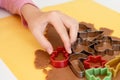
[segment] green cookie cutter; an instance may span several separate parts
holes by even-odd
[[[109,70],[108,68],[92,68],[90,69],[89,69],[85,71],[86,79],[89,80],[100,80],[102,79],[100,77],[96,77],[96,76],[100,76],[104,75],[105,76],[104,79],[101,80],[110,80],[112,79],[112,74]]]

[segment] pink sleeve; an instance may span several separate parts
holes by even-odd
[[[33,5],[35,4],[31,1],[33,0],[0,0],[0,7],[5,9],[13,14],[19,14],[21,16],[23,24],[26,25],[27,25],[27,24],[20,11],[21,11],[21,7],[25,4],[29,4]]]

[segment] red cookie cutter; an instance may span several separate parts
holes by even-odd
[[[103,57],[99,55],[97,56],[89,56],[88,59],[87,58],[84,62],[84,65],[85,69],[94,68],[102,67],[102,69],[107,61],[101,58]]]
[[[54,50],[50,57],[51,63],[54,67],[58,68],[62,68],[67,66],[68,64],[69,55],[66,51],[65,48],[61,47],[57,48],[56,50],[55,52]],[[59,53],[63,53],[63,54],[65,58],[64,60],[55,60],[55,59],[58,55]]]

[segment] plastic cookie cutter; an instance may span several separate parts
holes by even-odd
[[[102,59],[103,58],[99,55],[97,56],[87,56],[89,57],[85,60],[84,61],[84,65],[85,69],[94,68],[102,67],[103,68],[106,62],[106,60]]]
[[[116,56],[115,58],[109,61],[104,65],[108,68],[109,68],[109,70],[113,73],[113,77],[115,77],[120,69],[120,56]]]
[[[55,52],[54,50],[50,57],[51,63],[54,67],[58,68],[62,68],[67,66],[68,64],[69,55],[63,47],[59,47],[61,48],[57,48]],[[60,53],[63,54],[64,58],[65,59],[60,60],[56,60],[56,59]]]
[[[81,53],[83,53],[87,55],[94,55],[95,52],[94,49],[93,50],[90,46],[94,45],[90,42],[85,40],[82,40],[82,38],[77,38],[76,42],[72,45],[72,52],[76,54]]]
[[[94,48],[96,51],[98,55],[102,55],[103,56],[108,55],[112,55],[110,56],[114,55],[114,51],[112,45],[112,41],[111,37],[107,36],[104,36],[99,42],[98,44],[94,46]]]
[[[78,54],[71,54],[69,58],[69,66],[74,74],[78,77],[81,78],[85,76],[85,70],[84,66],[82,62],[83,60],[87,59],[87,55],[80,53]]]
[[[92,68],[85,71],[85,72],[87,80],[111,80],[112,78],[112,74],[109,70],[108,68]]]

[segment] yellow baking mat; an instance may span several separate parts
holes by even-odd
[[[41,48],[40,46],[33,36],[29,30],[22,26],[21,22],[19,17],[15,16],[11,16],[9,17],[0,19],[0,57],[8,66],[14,74],[18,79],[19,80],[45,80],[45,76],[47,76],[41,71],[43,70],[39,70],[34,67],[34,57],[35,59],[34,51],[37,49]],[[120,14],[102,6],[94,2],[92,1],[94,0],[77,0],[67,3],[50,7],[44,8],[43,11],[58,10],[78,20],[79,21],[83,21],[85,22],[94,24],[94,26],[98,29],[101,27],[105,27],[110,29],[114,31],[112,35],[115,36],[119,37],[120,33]]]

